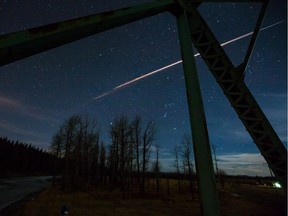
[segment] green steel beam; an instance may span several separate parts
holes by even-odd
[[[176,6],[174,0],[162,0],[160,1],[154,2],[107,12],[75,19],[52,24],[18,32],[0,36],[0,66],[16,61],[47,50],[72,42],[97,33],[119,26],[129,23],[151,16],[164,12]]]
[[[194,151],[199,189],[200,193],[202,215],[207,216],[220,216],[219,201],[215,181],[215,176],[214,172],[211,152],[205,115],[197,71],[189,28],[185,10],[182,10],[177,16],[177,21],[178,31],[184,70],[186,89],[192,134]]]
[[[193,0],[192,2],[194,3],[261,3],[269,1],[267,0]],[[182,1],[190,2],[189,5],[191,2],[191,1],[192,0],[179,0]]]
[[[287,188],[287,151],[283,144],[276,133],[258,104],[243,80],[243,69],[240,67],[235,67],[204,20],[196,8],[189,7],[188,20],[190,28],[191,38],[194,45],[207,65],[226,96],[255,143],[264,158],[275,175],[284,187]]]
[[[197,8],[198,7],[203,3],[266,3],[264,4],[268,3],[268,0],[191,0],[177,0],[178,3],[187,11],[193,11],[193,8]],[[173,13],[174,15],[174,11],[170,11]]]
[[[253,34],[250,41],[243,63],[241,64],[241,68],[243,71],[244,72],[246,68],[250,58],[252,52],[257,38],[258,34],[260,30],[261,26],[263,20],[267,9],[268,3],[268,1],[267,1],[263,3],[262,6],[260,13],[259,13],[257,21],[254,29]]]
[[[243,71],[248,61],[257,37],[264,12],[261,12],[244,61],[242,66],[235,68],[208,26],[199,13],[196,8],[202,3],[209,2],[220,3],[224,2],[245,3],[267,3],[267,0],[226,0],[222,1],[216,0],[162,0],[155,2],[94,15],[48,25],[23,31],[0,36],[0,65],[4,65],[53,48],[72,42],[97,33],[167,11],[175,12],[175,8],[182,6],[179,14],[176,13],[183,63],[191,125],[200,192],[202,209],[204,216],[219,215],[219,203],[216,188],[209,140],[199,82],[194,59],[191,43],[196,47],[206,63],[233,107],[270,167],[273,171],[275,175],[286,188],[287,184],[287,151],[267,119],[243,80]],[[266,4],[261,11],[265,10]]]

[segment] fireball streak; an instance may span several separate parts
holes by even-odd
[[[174,66],[178,64],[182,63],[182,60],[178,60],[180,61],[175,62],[158,69],[141,76],[138,77],[132,80],[126,82],[122,84],[117,86],[110,90],[105,92],[98,96],[93,98],[95,100],[108,96],[124,88],[133,83],[150,76],[160,72],[164,70]],[[221,44],[221,46],[225,46],[234,42],[240,40],[249,36],[253,34],[253,30],[252,32],[247,33],[238,37],[225,42]],[[260,31],[262,31],[278,25],[285,21],[283,20],[281,21],[280,21],[271,25],[261,28]],[[194,55],[194,57],[200,56],[199,52]]]

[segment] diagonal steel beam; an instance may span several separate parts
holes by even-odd
[[[199,6],[203,3],[266,3],[264,4],[268,3],[268,0],[192,0],[194,1],[188,0],[177,0],[177,1],[179,4],[180,5],[188,11],[193,10],[193,8],[197,8]],[[173,11],[172,13],[174,13]]]
[[[12,33],[0,36],[0,66],[16,61],[47,50],[72,42],[86,37],[106,30],[142,19],[151,16],[164,12],[176,6],[174,0],[162,0],[156,2],[130,7],[98,14],[79,18],[34,28],[14,33]]]
[[[246,53],[243,63],[241,65],[241,69],[243,70],[243,74],[245,70],[249,61],[250,57],[254,47],[258,34],[260,30],[261,26],[263,20],[267,9],[268,3],[268,1],[267,1],[263,3],[262,6],[260,13],[259,13],[257,21],[254,29],[253,34],[251,39],[247,50]]]
[[[196,8],[192,7],[189,9],[188,18],[190,26],[191,38],[194,45],[207,65],[226,96],[255,143],[275,175],[286,189],[287,187],[287,151],[263,112],[250,91],[244,82],[243,77],[243,69],[234,66],[231,61],[202,17]]]
[[[260,3],[267,2],[267,0],[193,0],[193,3],[226,3],[224,2],[229,3]],[[189,0],[180,0],[183,1],[189,2]]]

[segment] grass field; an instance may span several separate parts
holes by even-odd
[[[158,194],[155,189],[148,190],[145,198],[140,198],[138,191],[126,192],[124,199],[121,190],[110,191],[109,189],[101,187],[96,188],[92,187],[87,191],[75,190],[70,190],[66,192],[61,191],[58,187],[51,187],[46,189],[36,196],[23,203],[23,205],[16,211],[14,211],[13,216],[45,216],[60,215],[60,210],[63,205],[67,206],[69,210],[69,215],[78,216],[90,216],[99,215],[108,216],[112,215],[123,216],[135,215],[144,216],[162,215],[169,216],[201,215],[200,208],[200,203],[197,194],[193,200],[191,196],[188,192],[179,193],[177,189],[177,185],[176,181],[170,180],[170,195],[167,195],[167,190],[165,186],[166,181],[162,181],[161,190]],[[259,187],[255,185],[227,183],[224,191],[219,192],[221,209],[221,215],[226,216],[254,216],[258,215],[265,216],[286,216],[286,198],[283,191],[278,189],[267,187]]]

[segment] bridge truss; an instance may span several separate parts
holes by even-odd
[[[268,0],[172,0],[162,0],[140,5],[79,18],[47,25],[0,36],[0,65],[4,65],[59,46],[129,23],[164,12],[168,11],[175,15],[177,22],[183,65],[187,95],[194,150],[202,210],[204,216],[220,215],[218,196],[216,190],[214,173],[205,115],[192,45],[196,48],[205,62],[250,135],[275,175],[286,189],[287,187],[287,151],[251,93],[244,81],[244,73],[253,49],[268,4]],[[235,67],[223,49],[199,12],[197,7],[206,2],[260,3],[262,7],[243,62],[239,66]]]

